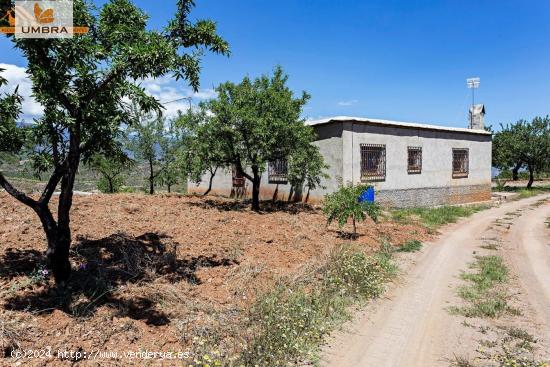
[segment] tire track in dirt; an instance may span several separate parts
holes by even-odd
[[[523,215],[515,220],[508,237],[508,245],[505,251],[507,261],[511,264],[513,272],[517,275],[524,295],[534,312],[533,318],[539,327],[539,334],[545,341],[550,342],[550,229],[545,222],[550,215],[550,201],[546,201],[546,203],[530,207],[525,210]]]
[[[506,203],[497,208],[487,210],[442,229],[442,235],[434,242],[425,246],[425,250],[415,259],[416,263],[404,277],[403,283],[388,292],[385,298],[366,308],[352,326],[352,334],[341,332],[335,336],[331,347],[324,350],[322,361],[323,366],[353,367],[360,366],[448,366],[453,353],[469,353],[477,347],[475,332],[461,325],[462,318],[449,314],[447,307],[461,303],[456,294],[456,289],[461,283],[458,274],[467,267],[483,242],[483,234],[491,230],[494,223],[508,212],[526,209],[544,196],[540,196],[519,201]]]

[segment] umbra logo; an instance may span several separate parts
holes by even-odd
[[[73,26],[73,5],[72,1],[65,0],[49,1],[36,1],[20,0],[15,2],[15,9],[8,9],[0,20],[0,25],[4,25],[7,23],[9,27],[4,26],[0,28],[0,32],[7,34],[15,34],[15,38],[71,38],[75,34],[82,34],[88,32],[88,27]]]
[[[51,9],[42,10],[39,5],[37,1],[34,5],[34,14],[37,22],[41,24],[45,24],[52,23],[54,20],[54,13],[53,9],[49,8]]]

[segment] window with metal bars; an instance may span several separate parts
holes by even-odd
[[[268,179],[269,183],[278,184],[287,184],[287,179],[288,167],[287,160],[283,158],[280,158],[273,161],[269,162],[268,167]]]
[[[233,187],[244,187],[245,183],[245,177],[241,174],[240,174],[236,168],[237,167],[233,167],[232,170],[232,183]]]
[[[408,149],[408,163],[407,172],[410,174],[420,174],[422,170],[422,147],[413,147],[409,146]]]
[[[452,178],[463,178],[468,177],[469,169],[469,150],[466,148],[453,148],[452,152],[453,156],[452,171]]]
[[[366,144],[360,144],[361,164],[361,180],[366,181],[385,181],[386,175],[386,145]]]

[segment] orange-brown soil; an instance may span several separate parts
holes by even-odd
[[[251,211],[246,204],[224,199],[161,195],[151,196],[131,194],[76,196],[72,211],[72,239],[71,261],[73,268],[71,280],[65,289],[57,289],[48,275],[43,274],[45,239],[40,223],[34,212],[4,193],[0,194],[0,346],[7,357],[16,346],[34,350],[50,346],[52,350],[93,351],[190,351],[193,337],[206,335],[217,325],[223,338],[224,327],[245,314],[257,295],[268,290],[279,277],[295,277],[307,266],[320,261],[337,245],[345,241],[335,226],[328,226],[320,209],[301,205],[263,203],[265,210],[259,213]],[[398,224],[382,219],[378,224],[368,220],[358,224],[359,238],[355,241],[369,252],[377,249],[382,239],[396,246],[412,239],[425,239],[430,236],[424,227],[414,224]],[[23,359],[22,365],[72,365],[71,358]],[[79,362],[83,365],[141,365],[144,360],[110,362],[86,359]],[[0,359],[0,364],[11,365],[16,361],[9,358]],[[51,204],[52,210],[56,203],[55,198]],[[174,365],[168,361],[159,364]]]

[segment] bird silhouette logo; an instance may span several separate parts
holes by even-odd
[[[53,22],[54,20],[54,12],[52,8],[43,10],[39,5],[38,3],[35,3],[34,8],[34,14],[37,22],[41,24],[48,24]]]

